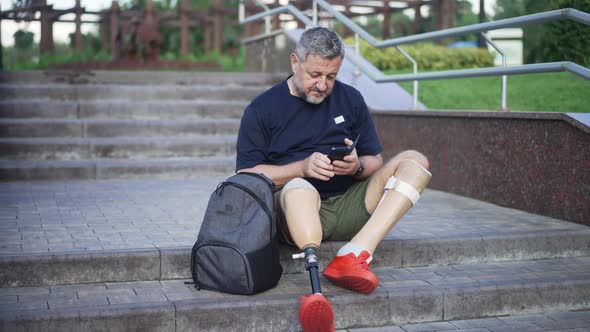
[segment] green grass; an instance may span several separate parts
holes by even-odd
[[[507,99],[507,106],[512,111],[543,112],[590,112],[590,81],[569,73],[547,73],[543,74],[536,74],[508,76],[507,83],[508,90]],[[419,86],[419,100],[430,109],[459,110],[498,110],[501,105],[501,77],[483,77],[481,78],[474,78],[420,81]],[[408,92],[412,94],[412,82],[401,82],[401,86]],[[394,74],[399,72],[388,72]]]

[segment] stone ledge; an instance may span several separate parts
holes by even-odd
[[[134,280],[158,280],[160,267],[159,250],[155,249],[145,249],[97,252],[90,251],[86,252],[75,252],[60,254],[31,254],[24,256],[0,256],[0,287],[15,287],[83,283]]]
[[[116,281],[159,280],[190,278],[190,259],[191,247],[161,247],[163,248],[102,251],[70,252],[70,253],[12,255],[0,256],[0,287],[17,287]],[[381,243],[375,256],[374,267],[405,267],[429,265],[464,264],[480,262],[499,262],[520,259],[540,259],[583,256],[590,256],[590,229],[586,230],[548,231],[509,235],[478,235],[436,238],[408,239],[388,239]],[[284,273],[297,273],[303,271],[303,262],[299,260],[292,260],[291,255],[298,252],[295,247],[281,246],[281,257]],[[319,253],[321,266],[326,266],[343,242],[325,242]]]
[[[541,278],[531,281],[510,281],[398,287],[389,285],[381,286],[370,295],[357,294],[328,285],[323,291],[334,308],[336,329],[418,323],[556,311],[583,310],[590,308],[590,281],[587,276],[575,279],[547,280]],[[89,330],[124,329],[169,330],[176,326],[176,330],[227,331],[261,329],[272,331],[296,331],[299,327],[297,316],[300,296],[310,289],[304,278],[295,278],[270,291],[253,296],[238,296],[202,291],[203,295],[196,299],[120,305],[107,305],[65,309],[0,312],[0,325],[3,330]]]
[[[0,313],[0,330],[7,331],[103,331],[123,331],[140,329],[144,331],[173,331],[175,327],[175,311],[174,304],[170,302],[147,303],[128,305],[114,305],[98,307],[75,308],[45,311],[26,311],[4,312]]]

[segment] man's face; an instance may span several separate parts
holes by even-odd
[[[335,80],[342,62],[342,57],[338,57],[331,59],[325,58],[318,55],[308,55],[306,61],[302,62],[295,54],[291,54],[291,61],[292,69],[294,73],[292,81],[298,96],[313,104],[319,104],[330,94],[333,88]]]

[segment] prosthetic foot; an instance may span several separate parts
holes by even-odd
[[[303,253],[299,254],[293,255],[294,259],[305,258],[306,268],[309,272],[312,291],[312,295],[302,297],[300,300],[301,304],[299,311],[299,319],[304,332],[314,331],[315,332],[334,331],[334,321],[333,312],[330,304],[326,298],[322,295],[320,285],[318,269],[317,246],[313,245],[309,245],[303,248]]]

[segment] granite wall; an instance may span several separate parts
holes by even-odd
[[[590,226],[590,128],[565,114],[477,112],[415,112],[401,111],[397,112],[374,112],[374,120],[383,144],[385,157],[390,157],[403,150],[414,149],[422,152],[429,158],[433,175],[429,187],[435,189],[454,193],[513,208],[527,211]]]

